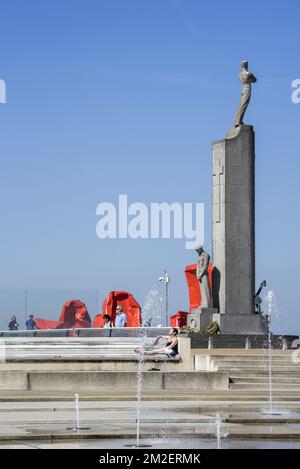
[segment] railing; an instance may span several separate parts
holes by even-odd
[[[0,337],[3,338],[30,338],[65,337],[87,337],[101,337],[105,338],[109,337],[116,338],[123,338],[127,337],[130,338],[139,337],[145,334],[149,337],[155,337],[159,335],[168,335],[171,329],[172,328],[159,328],[155,327],[137,328],[125,327],[127,328],[92,328],[70,329],[35,330],[29,331],[25,330],[13,331],[0,331]]]

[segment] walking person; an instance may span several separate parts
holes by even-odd
[[[103,317],[104,322],[103,327],[105,329],[109,329],[109,331],[107,331],[108,336],[110,337],[112,336],[112,332],[114,325],[113,327],[113,322],[111,320],[111,316],[107,314],[106,313]],[[105,335],[106,337],[106,334]]]
[[[106,314],[103,317],[104,322],[103,327],[104,328],[111,328],[109,329],[113,328],[113,323],[112,323],[110,315]]]
[[[9,323],[8,327],[10,331],[14,331],[18,330],[19,326],[19,322],[18,324],[17,319],[15,315],[14,314],[11,318],[10,322]]]
[[[36,322],[34,320],[34,316],[32,315],[30,315],[28,320],[26,321],[25,326],[26,326],[26,330],[35,330],[36,328]]]
[[[127,327],[127,317],[123,309],[121,305],[117,306],[116,311],[115,327],[118,328],[123,328]]]

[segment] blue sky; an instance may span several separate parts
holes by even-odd
[[[119,193],[127,193],[130,202],[205,202],[205,246],[210,252],[210,189],[211,141],[222,138],[231,126],[241,90],[237,77],[241,58],[249,60],[250,69],[259,77],[245,121],[255,126],[257,171],[256,189],[257,285],[264,278],[275,293],[283,319],[282,331],[299,333],[300,317],[297,298],[300,256],[298,247],[300,106],[291,102],[292,80],[300,78],[299,55],[299,0],[280,2],[252,0],[250,4],[238,1],[160,0],[63,0],[41,1],[1,0],[0,77],[7,83],[7,104],[0,106],[1,209],[0,284],[2,289],[65,289],[98,291],[101,299],[112,289],[130,290],[141,301],[166,266],[171,275],[171,311],[188,308],[188,295],[183,268],[195,260],[194,252],[186,251],[182,240],[112,240],[102,241],[96,238],[96,206],[101,202],[116,202]],[[60,295],[53,307],[51,301],[39,301],[39,315],[56,317],[64,295]],[[8,312],[18,312],[21,307],[16,293],[8,303],[3,299],[1,327],[6,325]],[[91,316],[97,308],[91,305]]]

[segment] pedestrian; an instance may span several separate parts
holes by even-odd
[[[121,305],[117,306],[116,311],[115,327],[118,328],[122,328],[127,327],[127,317],[123,309]]]
[[[26,328],[26,330],[35,330],[36,328],[36,322],[34,321],[34,317],[33,315],[29,315],[29,319],[27,320],[25,324]]]
[[[14,314],[11,318],[11,319],[8,326],[9,330],[12,331],[18,330],[19,324],[17,321],[17,319],[15,315]]]
[[[106,314],[103,317],[104,322],[103,327],[104,328],[111,328],[113,327],[113,323],[112,323],[110,315]]]

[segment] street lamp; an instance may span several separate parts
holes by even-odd
[[[164,275],[160,277],[159,276],[159,281],[163,283],[165,286],[165,326],[168,327],[168,300],[169,302],[168,293],[168,288],[170,281],[170,277],[166,270],[164,270]]]

